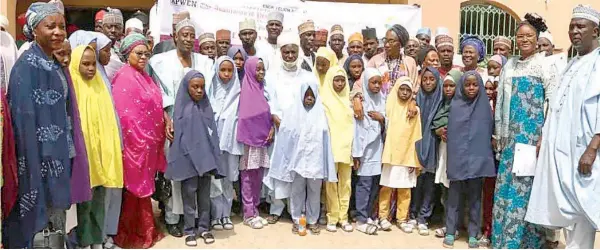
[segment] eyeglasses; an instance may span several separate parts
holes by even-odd
[[[133,52],[135,53],[137,57],[142,58],[144,55],[146,58],[150,58],[151,57],[151,53],[149,52],[143,52],[135,51],[137,52]]]

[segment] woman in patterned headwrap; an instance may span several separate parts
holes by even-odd
[[[487,69],[479,67],[478,64],[484,61],[486,54],[486,48],[484,43],[479,37],[475,36],[470,36],[465,38],[464,38],[460,45],[460,51],[462,55],[462,60],[464,65],[463,69],[463,73],[473,70],[477,71],[483,79],[488,79]]]
[[[31,4],[27,12],[27,23],[24,29],[27,34],[36,34],[30,48],[23,53],[13,67],[7,96],[13,121],[16,145],[16,154],[18,161],[18,181],[19,185],[17,202],[4,225],[10,230],[4,240],[4,247],[17,248],[31,247],[31,240],[35,234],[45,228],[64,230],[65,215],[64,211],[70,207],[72,202],[76,203],[89,200],[90,196],[89,182],[72,182],[72,179],[85,180],[90,177],[86,171],[83,176],[79,170],[88,168],[88,166],[80,164],[78,156],[85,156],[85,149],[79,151],[82,140],[76,101],[71,85],[57,60],[53,59],[53,51],[62,47],[65,38],[64,17],[55,5],[40,2]]]
[[[164,172],[166,167],[166,161],[163,148],[166,139],[165,130],[165,121],[163,115],[161,89],[144,70],[151,54],[146,39],[143,35],[135,33],[124,38],[121,44],[120,51],[129,61],[116,73],[112,82],[112,92],[116,109],[122,126],[123,134],[123,150],[124,188],[121,215],[119,222],[118,232],[114,240],[117,245],[123,248],[150,248],[163,236],[155,224],[150,196],[155,192],[154,179],[157,171]]]

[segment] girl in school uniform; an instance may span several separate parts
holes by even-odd
[[[410,223],[417,227],[419,234],[423,236],[429,235],[429,231],[427,222],[433,211],[434,201],[433,202],[435,187],[435,174],[437,167],[437,152],[439,139],[431,129],[433,119],[442,101],[442,82],[439,71],[435,68],[431,67],[426,67],[421,75],[421,85],[416,97],[416,102],[420,110],[422,137],[416,144],[416,149],[419,161],[423,168],[421,173],[417,181],[417,185],[413,190],[410,208]]]
[[[432,129],[439,138],[440,142],[439,147],[438,167],[435,176],[435,184],[442,184],[442,192],[441,203],[445,206],[447,191],[449,184],[446,171],[447,169],[447,135],[448,115],[451,101],[455,94],[456,86],[460,79],[463,73],[458,69],[451,69],[448,73],[443,82],[443,100],[436,114],[432,123]],[[435,229],[435,236],[439,238],[445,237],[446,231],[446,227]]]
[[[382,76],[380,72],[374,68],[367,68],[364,72],[362,77],[363,107],[367,115],[361,120],[355,120],[355,128],[354,141],[352,149],[352,155],[354,159],[354,168],[357,172],[358,177],[355,190],[355,202],[357,213],[357,230],[367,234],[372,235],[376,233],[378,227],[373,223],[372,213],[379,188],[379,179],[381,172],[381,157],[383,149],[383,140],[382,135],[385,128],[385,98],[381,92]],[[334,78],[334,88],[337,86]]]
[[[468,202],[469,214],[468,238],[469,248],[479,248],[479,243],[477,237],[481,224],[481,200],[484,178],[495,176],[494,156],[491,143],[494,121],[481,76],[475,71],[468,71],[462,77],[457,86],[455,95],[450,106],[448,126],[448,159],[447,172],[450,183],[446,205],[446,223],[447,233],[443,243],[444,247],[453,247],[458,220],[462,194],[466,194]]]
[[[332,148],[334,160],[338,177],[338,182],[326,182],[327,225],[327,230],[331,232],[336,232],[338,223],[344,231],[349,232],[353,231],[353,227],[348,221],[348,211],[351,192],[352,154],[352,146],[354,130],[353,112],[350,106],[349,89],[345,71],[337,65],[330,68],[325,78],[325,82],[324,86],[320,87],[323,104],[327,118],[330,131]]]
[[[238,118],[238,110],[241,88],[234,60],[227,56],[221,56],[216,61],[213,74],[211,81],[207,83],[207,96],[210,101],[213,111],[219,137],[219,146],[222,154],[221,158],[222,166],[226,172],[226,178],[220,179],[213,178],[211,189],[211,227],[216,230],[233,230],[233,224],[230,217],[234,195],[234,189],[233,182],[237,182],[239,175],[239,164],[243,149],[242,144],[235,138]]]
[[[201,237],[206,245],[214,242],[214,238],[210,231],[210,197],[211,177],[222,178],[224,173],[220,163],[221,151],[219,147],[219,140],[212,107],[205,93],[205,78],[200,72],[193,70],[185,75],[181,82],[175,102],[174,113],[174,128],[175,134],[173,144],[169,147],[168,161],[169,165],[165,174],[166,178],[177,181],[181,181],[182,197],[184,209],[184,221],[185,245],[192,247],[197,245],[196,238]]]
[[[244,152],[240,161],[240,178],[244,224],[249,226],[254,229],[260,229],[267,225],[266,219],[260,217],[257,206],[260,202],[263,174],[264,169],[269,168],[269,160],[268,147],[273,140],[274,130],[270,109],[264,94],[264,81],[265,71],[264,64],[260,58],[256,57],[249,57],[245,63],[244,70],[245,75],[242,82],[238,114],[237,141],[244,144]]]
[[[290,107],[288,114],[281,122],[274,147],[272,164],[267,177],[283,182],[291,184],[290,201],[290,208],[293,221],[292,233],[297,234],[299,229],[299,220],[304,212],[306,217],[308,228],[313,235],[318,235],[320,231],[318,224],[320,209],[321,188],[323,180],[332,183],[337,182],[337,176],[331,145],[327,120],[323,106],[319,95],[317,82],[312,78],[298,86],[294,86],[294,90],[299,92]]]
[[[387,129],[386,138],[382,158],[383,165],[380,184],[382,185],[379,196],[379,212],[380,226],[382,230],[390,230],[392,225],[388,219],[389,214],[392,201],[392,194],[396,192],[396,210],[397,226],[406,233],[411,233],[414,229],[414,225],[408,223],[408,212],[411,199],[411,189],[416,186],[418,172],[421,167],[417,157],[415,146],[416,141],[420,140],[422,136],[420,119],[408,119],[407,115],[413,94],[411,80],[407,77],[400,77],[394,85],[386,101]]]

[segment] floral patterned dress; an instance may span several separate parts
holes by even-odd
[[[494,249],[533,248],[540,248],[545,241],[545,230],[540,226],[524,221],[534,176],[518,177],[512,173],[513,162],[515,153],[515,143],[521,143],[535,146],[540,138],[544,119],[544,103],[554,88],[555,74],[544,65],[542,58],[535,55],[525,60],[511,59],[503,71],[498,94],[498,101],[496,109],[496,123],[497,133],[501,138],[502,152],[497,176],[494,201],[492,231],[492,245]],[[507,130],[503,130],[501,126],[506,126]]]

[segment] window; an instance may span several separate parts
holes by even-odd
[[[500,8],[490,4],[472,1],[461,4],[461,9],[460,32],[459,37],[460,41],[467,36],[477,35],[486,44],[486,55],[493,55],[493,40],[498,36],[505,36],[513,41],[513,49],[515,39],[516,29],[520,19]]]

